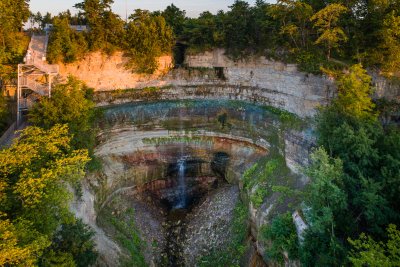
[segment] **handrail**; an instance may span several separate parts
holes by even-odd
[[[29,88],[30,89],[40,94],[41,95],[48,95],[48,90],[49,90],[47,85],[43,85],[33,80],[29,79],[26,78],[28,77],[22,77],[21,79],[20,86]]]
[[[33,65],[39,69],[49,74],[58,74],[59,72],[59,66],[56,64],[47,64],[44,60],[46,59],[48,42],[49,39],[47,35],[41,36],[36,36],[33,34],[31,38],[31,41],[29,45],[27,53],[25,57],[25,64],[32,65]],[[43,47],[43,51],[38,50],[33,48],[32,45],[35,39],[38,42],[42,43]],[[39,40],[39,38],[45,39],[43,40]]]

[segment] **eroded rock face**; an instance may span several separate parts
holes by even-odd
[[[222,101],[216,102],[188,102],[179,103],[165,102],[120,106],[105,111],[106,120],[101,123],[102,131],[98,137],[99,143],[94,154],[103,161],[103,169],[94,175],[88,176],[85,182],[83,201],[74,205],[75,212],[94,228],[102,265],[113,266],[122,259],[128,260],[131,252],[121,244],[119,228],[131,235],[127,229],[136,229],[140,238],[147,241],[143,248],[144,259],[148,264],[157,266],[166,265],[172,260],[171,266],[191,266],[211,249],[223,245],[228,240],[233,208],[238,199],[239,191],[237,185],[244,171],[273,150],[286,156],[286,161],[293,164],[302,164],[307,160],[308,152],[302,140],[308,138],[305,131],[284,131],[279,121],[263,108],[236,102],[229,104]],[[256,237],[260,226],[266,222],[270,204],[276,200],[271,198],[257,209],[251,209],[250,217],[252,234]],[[177,221],[170,218],[171,210],[180,210],[177,204],[182,193],[178,178],[179,168],[184,161],[185,196],[191,204],[184,208],[184,214]],[[259,262],[259,258],[250,253],[249,260]],[[262,254],[263,248],[256,244],[254,247]],[[193,203],[200,205],[195,208]]]
[[[119,51],[109,55],[99,52],[88,53],[83,59],[77,62],[68,64],[59,64],[60,78],[65,79],[70,75],[72,75],[80,80],[84,81],[87,85],[98,90],[110,90],[132,88],[136,87],[139,88],[150,86],[159,86],[160,84],[159,79],[169,71],[172,65],[173,60],[171,56],[168,55],[158,58],[158,70],[152,75],[143,75],[135,73],[125,67],[126,63],[130,60],[123,53]]]

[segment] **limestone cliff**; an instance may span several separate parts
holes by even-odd
[[[87,85],[96,89],[97,90],[106,90],[121,89],[152,86],[158,86],[159,84],[158,80],[167,73],[172,65],[172,56],[163,56],[158,58],[159,68],[153,75],[143,75],[135,73],[125,67],[129,57],[124,56],[123,52],[116,52],[112,55],[107,55],[100,52],[95,52],[89,54],[81,60],[75,63],[67,64],[60,64],[60,75],[64,80],[68,75],[72,75],[83,81],[85,81]]]
[[[61,77],[65,79],[69,74],[75,76],[97,91],[110,91],[118,89],[136,89],[148,87],[157,87],[165,89],[161,94],[161,99],[228,99],[243,100],[271,106],[283,109],[303,117],[314,116],[316,107],[327,104],[336,94],[336,88],[331,78],[299,72],[295,64],[285,64],[281,62],[270,60],[264,57],[251,57],[246,60],[235,62],[226,57],[223,49],[215,49],[200,54],[186,55],[185,60],[185,68],[173,69],[173,60],[171,56],[164,56],[159,58],[159,69],[152,75],[143,75],[134,73],[124,67],[128,59],[122,52],[117,52],[112,55],[106,55],[99,52],[89,54],[79,62],[60,66]],[[376,88],[375,97],[399,98],[400,87],[378,75],[372,75],[374,84]]]

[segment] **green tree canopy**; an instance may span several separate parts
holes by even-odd
[[[397,15],[395,11],[393,11],[386,16],[383,22],[384,27],[381,32],[382,42],[380,46],[381,49],[377,51],[380,55],[381,59],[383,72],[388,76],[392,76],[400,73],[400,14]]]
[[[326,46],[327,50],[327,58],[329,59],[331,55],[332,48],[337,48],[340,41],[347,41],[347,37],[342,28],[338,26],[338,22],[341,15],[348,11],[346,7],[340,4],[335,3],[327,6],[323,9],[314,14],[309,20],[314,21],[314,26],[320,34],[319,38],[315,42],[315,44],[322,44]]]
[[[15,65],[21,61],[28,45],[28,38],[21,32],[23,24],[28,20],[30,14],[29,7],[29,1],[23,0],[1,0],[0,3],[0,74],[0,80],[5,81],[9,81],[17,75],[14,73]]]
[[[163,16],[166,22],[172,29],[176,37],[181,38],[181,35],[183,31],[184,25],[186,18],[186,13],[185,11],[180,9],[173,4],[167,6],[164,11],[162,11],[161,15]]]
[[[350,261],[353,265],[357,267],[368,266],[387,266],[387,267],[400,265],[400,231],[396,230],[396,225],[390,224],[387,229],[388,239],[386,243],[382,242],[376,242],[373,238],[362,233],[358,240],[353,240],[349,238],[349,242],[353,247],[349,257]]]
[[[137,9],[130,17],[130,21],[127,26],[126,33],[126,41],[125,39],[127,53],[130,55],[130,60],[128,66],[141,73],[153,73],[158,67],[157,57],[162,56],[160,55],[171,53],[172,47],[174,44],[174,39],[172,30],[166,23],[164,17],[159,15],[153,16],[147,11]]]
[[[345,113],[358,119],[372,119],[376,118],[374,111],[375,106],[371,98],[372,91],[371,82],[371,77],[368,75],[366,70],[359,64],[352,66],[346,74],[340,76],[337,82],[338,88],[338,99],[335,101],[338,105]]]
[[[343,172],[342,161],[339,159],[331,159],[324,149],[319,148],[311,154],[311,165],[306,169],[305,173],[311,180],[305,194],[305,216],[309,226],[306,231],[304,237],[304,242],[302,250],[302,262],[307,266],[322,266],[326,265],[335,266],[340,265],[341,259],[344,255],[345,251],[337,235],[337,227],[336,222],[340,216],[344,215],[347,209],[347,197],[346,193],[343,189]]]
[[[276,5],[272,5],[269,12],[273,18],[279,21],[280,25],[279,33],[283,35],[288,37],[292,43],[292,45],[298,49],[301,47],[306,48],[309,41],[309,37],[310,31],[309,21],[313,13],[312,7],[308,4],[300,1],[290,0],[282,0],[278,1]]]
[[[228,54],[234,59],[238,59],[242,58],[250,53],[255,47],[255,37],[253,33],[254,25],[254,18],[248,2],[237,0],[229,7],[229,11],[226,13],[223,24],[225,35],[224,46]]]
[[[91,123],[94,113],[94,104],[91,100],[90,97],[92,89],[88,88],[84,83],[72,77],[69,77],[67,83],[56,85],[52,92],[51,98],[47,97],[43,97],[40,102],[33,107],[29,113],[29,121],[38,126],[48,129],[57,124],[68,124],[70,133],[73,135],[73,146],[80,148],[92,148],[93,146],[94,138],[92,138]]]
[[[289,259],[297,259],[299,255],[299,249],[298,238],[295,226],[291,215],[288,211],[288,213],[282,214],[273,219],[271,223],[264,227],[261,232],[262,237],[272,242],[272,246],[266,251],[267,257],[277,261],[282,264],[284,263],[284,252],[288,253]]]
[[[87,150],[73,150],[70,145],[71,138],[68,133],[68,127],[58,125],[48,130],[44,130],[37,127],[29,127],[22,131],[19,138],[15,140],[11,147],[0,151],[0,248],[0,263],[5,264],[34,265],[42,253],[51,243],[51,237],[61,223],[71,222],[73,218],[69,211],[68,201],[71,197],[66,185],[75,183],[84,176],[85,165],[89,160]]]
[[[111,7],[114,1],[112,0],[85,0],[75,5],[81,12],[81,13],[85,18],[90,30],[87,35],[89,46],[89,48],[93,51],[100,49],[108,49],[109,51],[113,51],[114,47],[119,45],[122,40],[123,34],[123,27],[124,23],[119,16],[112,12]]]
[[[63,62],[68,63],[73,62],[83,57],[88,50],[88,46],[84,36],[82,33],[79,33],[71,29],[69,25],[69,19],[66,17],[55,17],[53,20],[53,29],[50,37],[47,54],[47,58],[50,63],[54,63]]]

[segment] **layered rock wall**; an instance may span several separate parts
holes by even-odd
[[[68,75],[72,75],[86,82],[88,86],[93,87],[97,91],[107,91],[121,89],[136,89],[150,87],[170,88],[168,92],[164,94],[164,98],[194,99],[204,97],[211,98],[238,99],[260,103],[284,109],[303,117],[314,116],[316,106],[327,104],[336,94],[336,88],[333,81],[323,76],[318,76],[301,72],[297,68],[295,64],[285,64],[281,62],[269,60],[264,57],[251,57],[246,60],[236,62],[225,56],[223,49],[216,49],[202,53],[186,56],[185,61],[186,68],[173,69],[173,60],[171,56],[164,56],[159,58],[159,69],[152,75],[143,75],[135,73],[125,68],[128,58],[121,52],[116,52],[112,55],[106,55],[99,52],[91,53],[80,61],[72,64],[60,64],[60,76],[64,81]],[[386,79],[376,74],[372,74],[375,91],[375,97],[385,97],[391,99],[398,99],[400,94],[400,86],[394,82]],[[191,92],[203,90],[202,94],[195,94]]]
[[[65,79],[68,75],[72,75],[84,81],[91,87],[98,91],[106,91],[120,89],[136,89],[148,87],[162,87],[171,89],[168,95],[177,98],[196,98],[200,97],[237,99],[257,102],[261,104],[265,104],[284,109],[303,117],[313,115],[316,106],[326,104],[334,91],[333,82],[323,77],[305,74],[298,71],[295,65],[268,60],[263,57],[252,58],[247,61],[235,62],[226,57],[223,50],[217,49],[211,52],[195,55],[188,55],[185,60],[188,68],[170,70],[172,59],[169,55],[159,58],[159,70],[153,75],[141,75],[133,73],[124,67],[128,60],[120,51],[111,56],[105,55],[98,52],[89,55],[79,62],[60,66],[61,76]],[[204,88],[202,95],[193,95],[190,91],[197,91]]]

